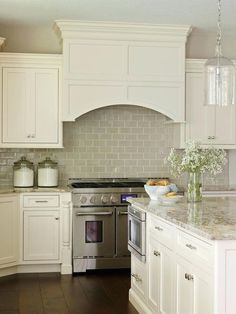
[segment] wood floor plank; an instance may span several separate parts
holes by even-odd
[[[19,309],[18,302],[18,291],[7,291],[4,290],[0,291],[0,310],[2,311],[13,310],[15,311]]]
[[[66,300],[67,304],[68,307],[71,314],[88,314],[92,313],[92,307],[85,294],[82,288],[78,277],[68,276],[66,279],[65,276],[62,276],[61,281],[61,285],[65,300]]]
[[[99,279],[98,275],[94,274],[92,274],[85,276],[81,276],[79,280],[87,298],[93,309],[94,313],[95,314],[115,314],[117,313],[111,301],[107,296],[104,289],[103,288],[99,282],[98,277]]]

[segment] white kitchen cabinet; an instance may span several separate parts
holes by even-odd
[[[173,260],[173,254],[171,250],[164,246],[155,239],[149,236],[148,261],[148,302],[154,313],[166,314],[170,314],[174,312],[173,287],[174,283]]]
[[[186,141],[193,140],[199,141],[204,145],[212,145],[224,148],[233,148],[236,143],[236,110],[235,106],[220,107],[214,106],[204,106],[204,77],[203,68],[204,60],[197,63],[197,67],[193,68],[194,61],[189,60],[187,64],[186,83],[186,125],[185,129]]]
[[[23,54],[4,54],[0,56],[0,69],[2,73],[2,123],[1,146],[6,147],[61,147],[62,143],[62,130],[60,118],[60,66],[61,60],[60,56],[48,57],[45,55],[30,55],[27,57]]]
[[[18,249],[19,249],[18,245],[19,233],[18,235],[19,227],[19,212],[18,199],[16,195],[1,195],[0,198],[0,240],[1,238],[0,245],[0,268],[4,267],[8,267],[17,263],[18,257]]]
[[[176,290],[176,314],[199,314],[206,313],[208,314],[213,313],[213,297],[212,293],[213,289],[213,276],[209,275],[208,272],[202,270],[198,267],[194,266],[193,263],[187,261],[182,258],[177,257],[176,262]]]
[[[60,226],[59,222],[60,216],[59,211],[41,210],[25,210],[24,213],[24,229],[23,236],[24,248],[23,259],[26,261],[38,261],[59,260],[59,248],[60,230]]]

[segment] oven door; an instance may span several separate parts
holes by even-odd
[[[123,206],[121,207],[116,207],[116,255],[117,257],[121,257],[130,256],[130,253],[128,249],[128,206]]]
[[[139,257],[145,257],[146,251],[146,222],[141,220],[138,218],[129,213],[128,216],[128,247],[130,251]]]
[[[112,207],[82,207],[74,209],[73,226],[73,258],[94,257],[113,257],[115,254],[115,241],[114,237],[115,219],[115,209]]]

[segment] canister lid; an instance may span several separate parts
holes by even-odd
[[[50,157],[46,157],[44,161],[43,159],[43,161],[38,163],[39,166],[42,167],[55,167],[57,164],[58,163],[50,159]]]
[[[14,162],[14,166],[19,166],[19,167],[23,166],[27,167],[31,167],[33,166],[33,162],[28,161],[25,156],[22,156],[19,161]]]

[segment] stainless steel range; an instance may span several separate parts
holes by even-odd
[[[128,221],[127,216],[128,208],[127,199],[130,197],[147,197],[144,189],[144,185],[148,178],[138,179],[69,179],[69,185],[72,189],[73,211],[73,272],[84,272],[89,269],[130,268],[130,254],[128,250]]]

